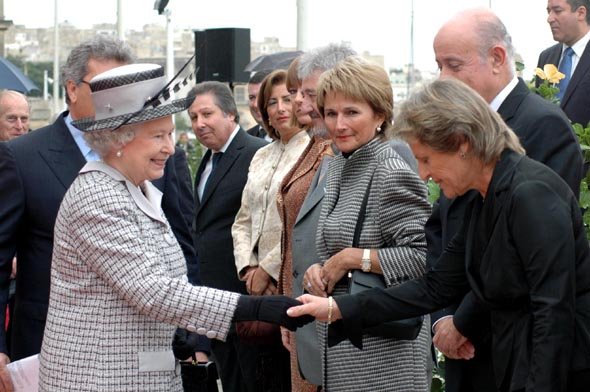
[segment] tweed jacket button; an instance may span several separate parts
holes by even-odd
[[[205,328],[201,327],[196,330],[197,334],[201,335],[205,335],[207,332],[207,330]]]
[[[206,333],[206,337],[210,339],[213,339],[217,337],[217,332],[215,331],[209,331]]]
[[[196,331],[196,327],[194,325],[188,324],[190,325],[187,325],[185,329],[191,332],[195,332]]]

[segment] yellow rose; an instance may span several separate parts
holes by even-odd
[[[536,68],[534,73],[540,78],[554,84],[559,83],[559,81],[565,77],[564,73],[559,72],[556,66],[552,64],[545,64],[543,70]]]

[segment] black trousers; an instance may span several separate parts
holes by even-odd
[[[211,341],[211,348],[218,371],[219,376],[224,391],[249,392],[255,392],[257,384],[257,364],[259,353],[257,346],[248,346],[240,343],[240,342],[232,326],[225,342],[214,340]]]
[[[476,354],[474,358],[470,360],[456,360],[445,358],[445,382],[446,392],[497,392],[498,390],[495,383],[495,379],[491,360],[491,356],[487,353],[478,355],[476,349]]]

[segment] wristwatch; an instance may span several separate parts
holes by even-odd
[[[370,249],[364,249],[363,252],[361,262],[361,267],[363,272],[371,272],[372,265],[371,262],[370,253]]]

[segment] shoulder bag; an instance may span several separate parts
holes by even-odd
[[[401,320],[386,322],[363,330],[363,332],[373,336],[403,340],[411,340],[416,339],[421,329],[423,321],[423,316],[410,318]],[[384,277],[378,274],[364,272],[359,269],[355,269],[348,272],[348,294],[354,294],[377,287],[382,289],[386,288]],[[372,185],[373,176],[372,174],[361,205],[355,229],[352,245],[353,248],[359,248],[358,244],[360,238],[360,234],[366,211],[369,193]]]

